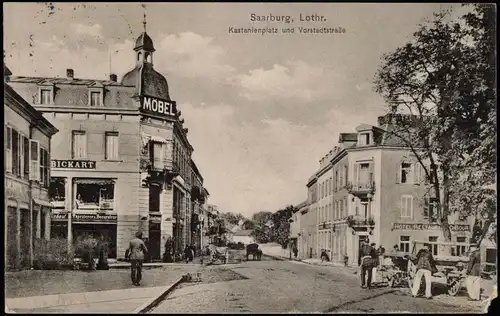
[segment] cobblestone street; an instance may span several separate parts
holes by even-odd
[[[425,312],[448,313],[458,312],[481,313],[484,302],[470,302],[463,296],[451,298],[445,295],[438,295],[431,301],[410,296],[407,289],[380,288],[369,290],[360,290],[357,276],[344,273],[337,268],[309,265],[304,263],[266,259],[260,262],[248,261],[240,264],[216,265],[204,268],[202,272],[202,281],[184,284],[179,287],[149,313],[228,313],[249,312],[253,313],[264,312],[389,312]]]

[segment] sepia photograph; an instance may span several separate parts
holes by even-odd
[[[435,314],[454,313],[493,314],[497,304],[497,115],[496,46],[497,6],[493,3],[430,3],[129,2],[3,2],[4,145],[4,310],[6,314],[161,314],[418,313]]]

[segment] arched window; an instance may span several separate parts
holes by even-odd
[[[137,61],[140,61],[141,59],[142,53],[140,52],[138,52],[137,57]]]
[[[147,52],[145,54],[145,61],[149,63],[151,63],[151,54]]]

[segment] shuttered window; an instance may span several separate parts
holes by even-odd
[[[119,136],[118,132],[106,132],[105,135],[105,159],[108,160],[118,160],[119,156],[118,154],[119,152]]]
[[[30,162],[29,179],[35,181],[40,181],[40,159],[39,146],[39,142],[35,140],[30,140]]]
[[[87,154],[87,141],[86,132],[84,131],[73,131],[72,134],[72,155],[74,159],[77,159],[86,158]]]
[[[20,140],[19,142],[20,137],[19,133],[14,129],[12,129],[12,173],[15,175],[19,176],[21,175],[20,162],[21,161],[20,156]]]
[[[5,164],[6,172],[12,173],[12,158],[13,160],[12,151],[12,128],[6,125],[4,130],[5,132],[4,138],[5,140],[5,153],[6,155],[5,160]]]
[[[408,218],[412,218],[413,216],[413,196],[409,195],[405,195],[401,196],[401,217]]]
[[[23,137],[22,140],[23,140],[22,145],[23,143],[23,169],[24,173],[23,177],[28,180],[29,179],[30,159],[29,148],[30,150],[29,140],[27,137]]]

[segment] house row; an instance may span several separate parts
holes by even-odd
[[[69,246],[85,236],[104,238],[109,244],[109,259],[123,259],[130,240],[140,230],[148,244],[150,261],[163,260],[166,241],[172,238],[174,255],[181,254],[186,245],[193,245],[198,251],[212,238],[217,217],[216,206],[208,205],[209,191],[205,188],[202,173],[192,158],[194,149],[188,138],[188,129],[184,127],[181,111],[171,96],[167,79],[154,69],[154,43],[145,30],[135,41],[134,53],[135,66],[118,81],[116,74],[111,74],[108,80],[78,78],[73,69],[67,69],[65,76],[47,77],[6,76],[5,95],[5,111],[7,119],[5,127],[6,187],[11,196],[26,186],[22,196],[6,200],[6,223],[10,223],[6,234],[9,247],[19,249],[11,260],[26,268],[30,268],[29,259],[34,237],[66,238]]]
[[[356,265],[360,263],[360,246],[365,239],[376,244],[377,248],[382,245],[388,252],[396,246],[402,251],[411,252],[414,241],[426,242],[443,241],[442,231],[437,222],[436,200],[430,187],[432,180],[426,177],[422,167],[413,153],[392,131],[398,119],[405,119],[400,115],[387,114],[378,118],[377,126],[363,124],[358,126],[354,132],[340,133],[338,143],[323,157],[319,160],[319,168],[307,181],[307,199],[296,208],[291,220],[291,244],[297,246],[300,258],[310,258],[319,257],[323,248],[327,251],[331,260],[343,264]],[[468,243],[472,232],[473,219],[462,217],[454,213],[449,219],[453,242]],[[466,245],[455,248],[457,256],[466,252]],[[442,249],[436,245],[433,249],[435,255],[439,255]]]

